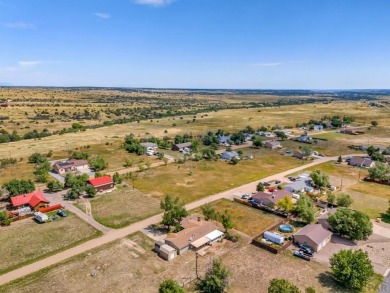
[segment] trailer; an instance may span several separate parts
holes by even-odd
[[[283,244],[284,240],[284,237],[282,235],[275,233],[271,233],[273,232],[265,231],[263,237],[266,239],[270,241],[280,245]]]
[[[34,213],[34,219],[40,223],[44,223],[48,221],[48,219],[49,219],[47,215],[41,212],[38,212]]]

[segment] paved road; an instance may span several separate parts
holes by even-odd
[[[130,234],[143,229],[153,224],[160,222],[162,218],[162,214],[158,214],[158,215],[151,217],[121,229],[106,231],[103,236],[89,241],[59,253],[12,271],[0,276],[0,285],[7,283],[55,264],[62,261],[97,247],[124,237]],[[224,198],[232,199],[235,193],[241,192],[246,193],[255,191],[257,185],[260,180],[249,183],[233,189],[222,192],[186,205],[187,210],[193,209],[213,201]],[[261,181],[265,181],[280,180],[288,175],[325,162],[333,160],[337,160],[337,157],[323,157],[312,162],[265,178],[262,178]],[[68,204],[67,208],[78,215],[80,211],[84,215],[81,211],[63,200],[63,202],[58,202],[65,205]],[[86,219],[92,226],[101,225],[92,219]],[[98,230],[107,229],[109,228],[103,226]]]

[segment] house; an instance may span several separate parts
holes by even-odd
[[[91,185],[96,191],[97,192],[101,192],[109,190],[114,188],[114,183],[111,177],[109,176],[102,176],[104,177],[92,178],[87,181],[87,184]]]
[[[320,125],[315,125],[313,126],[313,130],[319,132],[323,130],[324,128],[324,126],[319,124]]]
[[[224,146],[230,145],[231,141],[231,140],[230,136],[222,135],[223,136],[219,136],[218,141],[219,139],[219,143],[222,145],[226,145]]]
[[[90,172],[88,162],[87,160],[80,160],[70,159],[72,160],[59,161],[54,164],[52,168],[53,172],[54,172],[60,175],[65,175],[69,173],[88,173]]]
[[[246,133],[245,132],[244,137],[246,142],[252,139],[253,135],[254,134]]]
[[[311,143],[312,141],[312,137],[306,134],[302,134],[301,136],[297,138],[298,143],[299,142],[306,143]]]
[[[271,132],[264,131],[260,131],[255,133],[260,136],[271,137],[275,137],[275,135]]]
[[[155,247],[154,249],[158,254],[159,256],[165,260],[169,261],[173,259],[177,256],[177,252],[176,249],[166,244],[162,241],[158,241],[155,243]]]
[[[218,230],[219,227],[214,222],[202,220],[200,217],[190,216],[184,218],[180,224],[180,226],[184,229],[176,233],[169,234],[165,240],[165,244],[167,244],[175,249],[179,255],[183,254],[190,249],[197,250],[206,245],[209,245],[223,238],[224,233]]]
[[[292,130],[290,129],[275,129],[274,132],[275,133],[281,132],[287,135],[288,136],[292,134]]]
[[[221,155],[221,157],[222,159],[230,161],[231,159],[235,158],[239,159],[240,158],[238,153],[235,151],[224,151]]]
[[[181,152],[189,150],[187,151],[189,151],[192,145],[192,143],[190,142],[187,142],[185,143],[174,144],[172,147],[173,152],[174,151],[178,151]]]
[[[309,193],[314,192],[314,189],[311,184],[312,180],[311,179],[308,175],[304,174],[297,178],[295,182],[292,182],[286,185],[285,188],[286,189],[293,193],[300,192],[307,192]]]
[[[373,167],[375,165],[375,161],[372,160],[367,158],[359,157],[352,157],[350,161],[349,160],[349,165],[358,167],[369,168]]]
[[[308,159],[307,158],[306,154],[305,156],[301,151],[294,151],[292,156],[299,159],[304,160]]]
[[[320,216],[317,221],[318,224],[322,225],[323,228],[329,230],[330,230],[330,226],[328,222],[328,220],[329,216],[337,211],[337,208],[327,208]]]
[[[272,193],[259,192],[252,195],[252,199],[255,203],[263,205],[268,207],[272,207],[281,199],[285,198],[286,196],[293,197],[293,194],[288,190],[284,188],[284,189],[279,190],[275,191]]]
[[[330,242],[332,234],[333,233],[326,229],[320,224],[311,224],[306,226],[294,234],[293,238],[295,243],[299,245],[300,244],[305,244],[309,246],[316,252],[320,251],[326,244]]]
[[[158,147],[157,143],[149,142],[143,142],[145,143],[140,143],[140,145],[146,147],[144,148],[154,150],[158,148]]]
[[[266,143],[265,141],[265,146],[266,148],[270,148],[272,150],[279,149],[277,148],[282,148],[282,147],[279,141],[267,141]]]
[[[38,210],[43,207],[44,207],[51,202],[50,201],[46,199],[42,191],[38,190],[37,190],[30,193],[17,196],[11,197],[11,203],[14,208],[18,208],[18,209],[26,207],[30,208],[32,210]]]
[[[340,133],[344,134],[355,135],[364,134],[364,132],[360,131],[355,130],[357,129],[346,128],[344,128],[340,130]]]

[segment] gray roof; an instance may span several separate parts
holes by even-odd
[[[330,209],[329,209],[321,215],[318,219],[319,220],[327,220],[329,216],[337,211],[337,208],[332,208]]]
[[[190,142],[185,142],[187,143],[184,143],[174,144],[179,148],[191,147],[192,143]]]
[[[226,155],[230,157],[237,157],[240,155],[235,151],[226,151],[222,153],[222,155]]]
[[[308,191],[314,190],[313,189],[313,187],[311,185],[311,179],[299,178],[301,179],[297,179],[295,182],[289,183],[284,187],[292,192],[303,190]]]
[[[349,163],[351,165],[355,166],[370,167],[370,166],[374,161],[370,159],[359,157],[353,157]]]
[[[314,243],[318,245],[332,234],[333,233],[328,230],[324,229],[322,225],[320,224],[311,224],[306,226],[294,234],[294,236],[296,236],[300,235],[305,236],[312,240]]]
[[[143,142],[145,143],[141,143],[139,144],[145,147],[153,147],[151,148],[157,147],[157,143],[149,142]]]

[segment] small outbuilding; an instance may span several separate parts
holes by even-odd
[[[159,256],[165,260],[169,261],[173,259],[177,256],[177,252],[176,249],[166,244],[162,241],[159,241],[155,243],[155,247],[154,249],[158,254]]]
[[[240,159],[238,158],[240,158],[238,153],[235,151],[224,151],[221,155],[221,159],[227,160],[229,161],[234,158]]]
[[[114,183],[111,177],[109,176],[102,176],[104,177],[93,178],[88,180],[87,183],[88,184],[92,186],[96,191],[97,192],[101,192],[109,190],[114,188]]]
[[[304,244],[310,246],[314,251],[318,252],[330,242],[332,234],[333,233],[326,229],[320,224],[311,224],[306,226],[294,234],[293,238],[295,243],[299,245],[300,244]]]
[[[191,142],[188,142],[184,143],[175,144],[172,146],[172,150],[175,151],[184,152],[182,151],[190,150],[192,145],[192,143]]]

